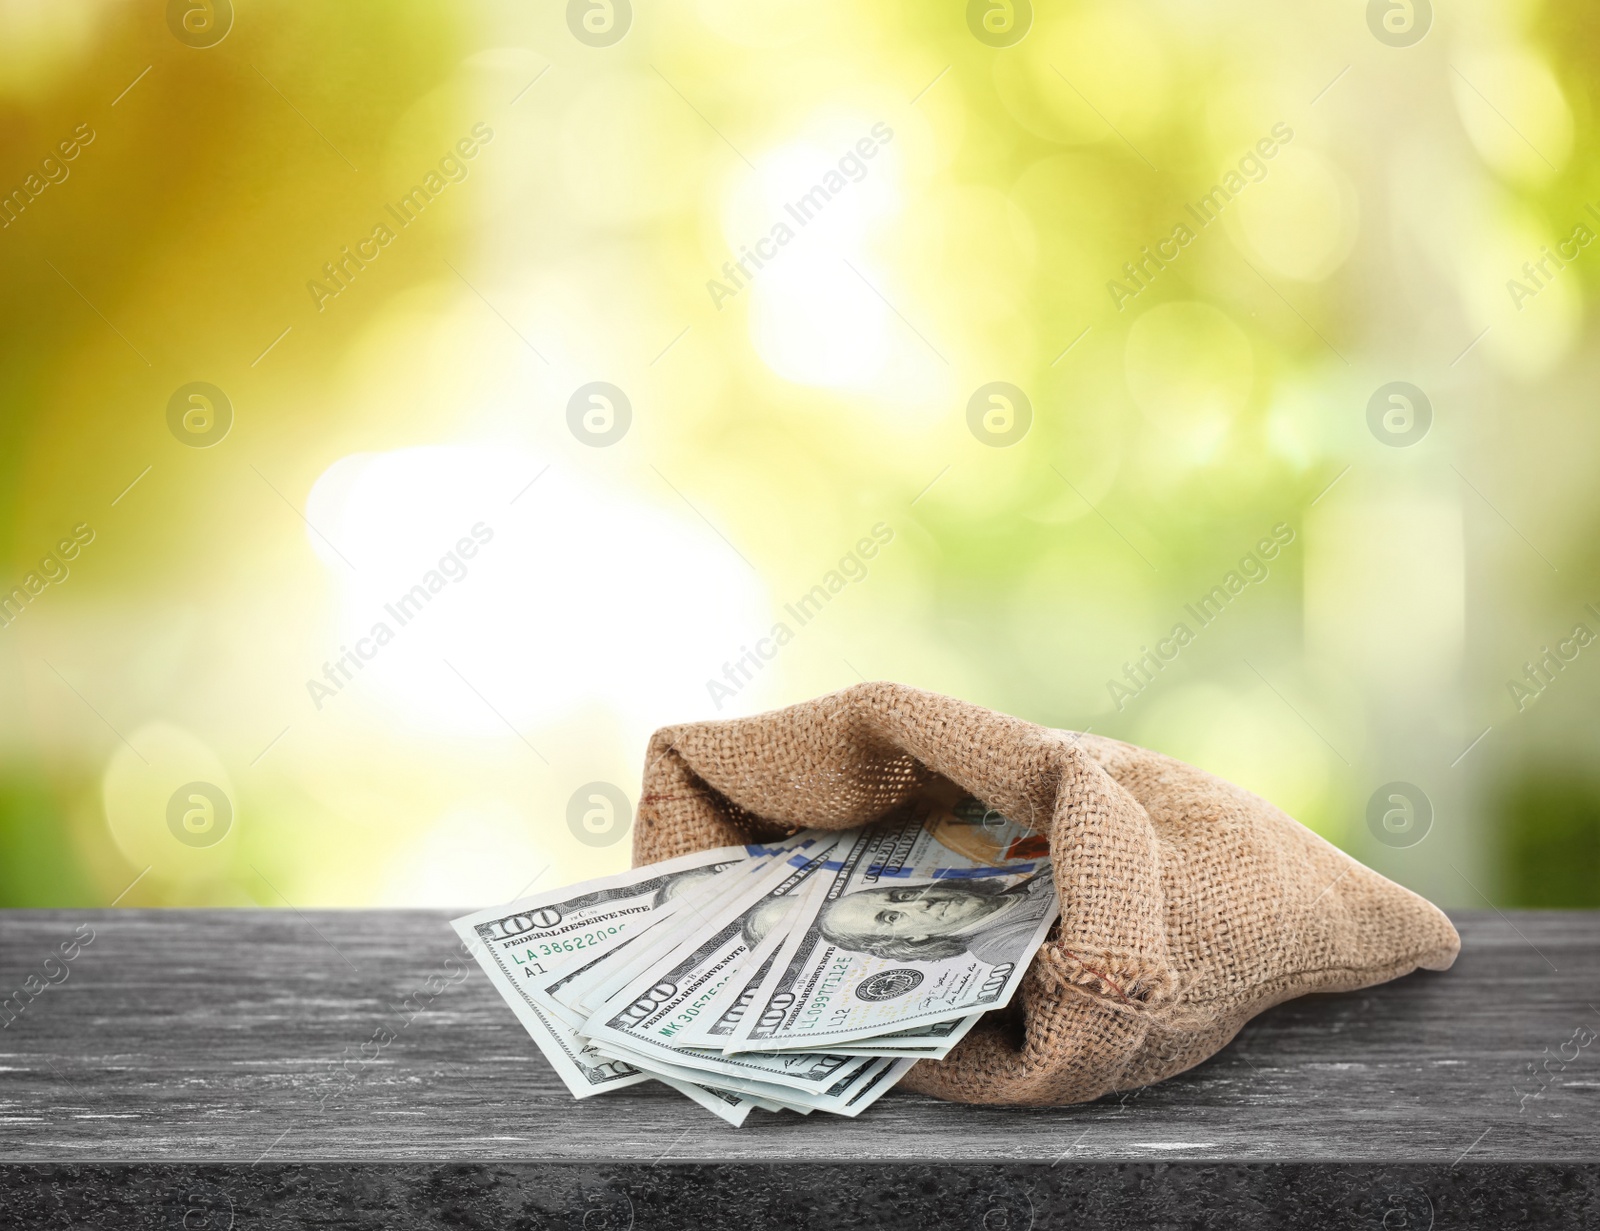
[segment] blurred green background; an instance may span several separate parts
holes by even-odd
[[[759,711],[867,679],[898,679],[1054,725],[1131,739],[1236,780],[1391,877],[1451,906],[1591,906],[1600,902],[1596,689],[1600,602],[1592,302],[1600,279],[1600,180],[1593,167],[1595,18],[1531,3],[1123,4],[768,2],[280,5],[104,3],[0,5],[0,347],[0,585],[0,905],[475,905],[627,865],[622,829],[578,822],[599,782],[636,801],[644,742],[658,724]]]

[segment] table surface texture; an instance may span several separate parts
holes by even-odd
[[[756,1112],[737,1130],[655,1083],[583,1101],[572,1100],[480,970],[459,978],[461,950],[443,911],[131,910],[0,912],[0,997],[37,974],[46,988],[0,1032],[0,1161],[11,1163],[509,1162],[710,1163],[765,1162],[1207,1162],[1428,1164],[1594,1163],[1600,1134],[1600,1012],[1600,916],[1578,912],[1456,913],[1464,949],[1451,972],[1423,972],[1357,993],[1303,996],[1257,1017],[1218,1056],[1171,1080],[1089,1104],[1047,1109],[961,1106],[895,1091],[857,1119]],[[72,962],[60,962],[60,945],[93,930]]]

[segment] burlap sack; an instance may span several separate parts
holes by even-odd
[[[1119,741],[1049,729],[950,698],[894,684],[872,683],[755,717],[663,727],[651,739],[634,838],[635,865],[804,827],[851,828],[952,783],[1047,836],[1062,908],[1060,922],[1035,958],[1012,1007],[990,1015],[943,1061],[920,1061],[903,1082],[910,1089],[965,1102],[1048,1105],[1085,1101],[1173,1076],[1219,1051],[1255,1013],[1303,993],[1363,988],[1423,968],[1445,970],[1459,951],[1459,937],[1441,910],[1363,866],[1255,795],[1177,761]]]

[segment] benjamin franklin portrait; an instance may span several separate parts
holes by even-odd
[[[1017,958],[1053,901],[1053,879],[1043,871],[1007,888],[1000,879],[988,878],[941,880],[922,885],[877,886],[847,894],[825,905],[817,918],[823,936],[837,947],[898,961],[937,960],[969,952],[992,964]]]

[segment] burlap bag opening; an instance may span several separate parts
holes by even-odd
[[[748,839],[769,839],[801,827],[842,828],[865,824],[920,798],[947,795],[953,784],[1048,837],[1062,917],[1035,959],[1012,1006],[989,1016],[943,1061],[920,1061],[905,1078],[905,1087],[961,1102],[1046,1105],[1084,1101],[1172,1076],[1216,1053],[1255,1013],[1304,993],[1359,989],[1423,968],[1444,970],[1456,957],[1460,939],[1445,915],[1429,902],[1368,869],[1259,797],[1171,758],[1115,740],[1049,729],[960,701],[900,685],[874,682],[756,717],[664,727],[651,738],[634,839],[635,865]]]

